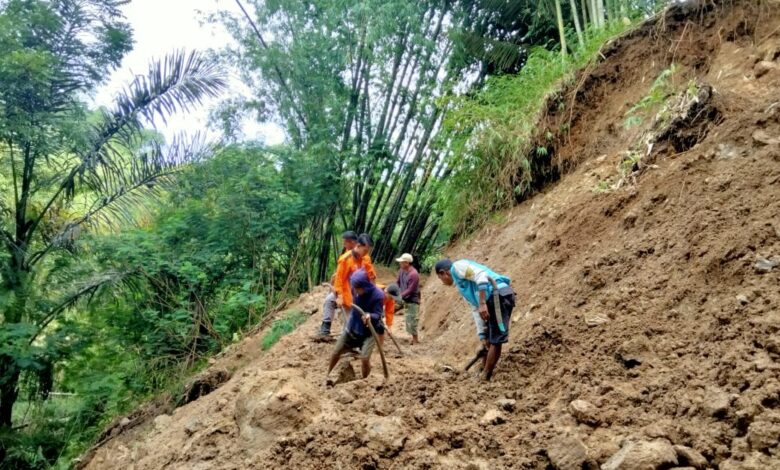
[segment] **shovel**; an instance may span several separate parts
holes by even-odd
[[[477,353],[471,361],[465,366],[464,371],[465,372],[469,370],[479,359],[486,356],[488,351],[487,348],[482,347]]]
[[[391,333],[388,327],[385,324],[385,331],[388,335],[398,350],[399,354],[403,357],[403,353],[399,345],[392,334]]]

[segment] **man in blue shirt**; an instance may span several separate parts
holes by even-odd
[[[356,348],[360,348],[361,367],[363,379],[367,377],[371,370],[370,357],[375,345],[375,341],[367,325],[370,320],[378,336],[384,334],[384,326],[382,320],[384,305],[384,292],[372,283],[366,270],[360,268],[351,275],[350,282],[354,294],[352,302],[364,311],[365,315],[360,314],[357,309],[352,308],[346,327],[342,333],[331,356],[328,371],[328,376],[343,354]]]
[[[470,260],[460,260],[453,262],[447,258],[437,262],[434,269],[441,282],[448,286],[455,285],[464,299],[474,308],[473,315],[477,329],[477,333],[487,353],[483,361],[483,380],[490,380],[501,353],[502,345],[508,341],[509,323],[512,311],[515,305],[515,294],[510,285],[510,279],[505,276],[498,274],[486,267]],[[498,295],[500,312],[495,312],[494,295]]]

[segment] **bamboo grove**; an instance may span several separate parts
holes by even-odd
[[[452,227],[443,227],[441,217],[447,202],[439,197],[443,183],[456,168],[450,164],[453,136],[441,131],[448,96],[475,93],[490,74],[515,73],[521,69],[529,51],[536,46],[557,47],[565,56],[568,48],[565,37],[575,35],[584,47],[584,36],[607,25],[611,21],[624,21],[657,8],[650,2],[587,0],[561,5],[560,1],[376,1],[347,2],[331,1],[298,2],[235,0],[242,15],[223,14],[218,20],[226,24],[239,43],[224,56],[240,69],[243,77],[255,96],[243,105],[263,114],[277,116],[295,150],[316,154],[333,201],[329,208],[300,230],[310,259],[317,259],[311,271],[315,280],[324,280],[338,250],[335,235],[344,228],[370,233],[378,240],[373,256],[380,262],[389,262],[396,252],[427,253],[439,242],[453,235]]]

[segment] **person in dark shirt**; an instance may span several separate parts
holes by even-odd
[[[397,283],[401,291],[400,295],[406,307],[405,320],[407,333],[412,336],[412,345],[418,344],[418,322],[420,298],[419,281],[419,275],[416,269],[412,265],[413,259],[412,255],[405,252],[402,256],[396,259],[400,266],[397,279]]]
[[[384,334],[384,326],[382,320],[384,305],[384,292],[373,284],[366,270],[360,268],[350,277],[350,283],[355,295],[352,303],[364,310],[365,316],[356,309],[352,308],[345,329],[342,333],[331,356],[328,371],[328,376],[343,354],[356,348],[360,349],[362,377],[366,378],[371,371],[370,358],[375,345],[375,341],[367,325],[370,320],[378,336]]]

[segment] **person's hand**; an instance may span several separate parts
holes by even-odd
[[[343,299],[342,297],[337,297],[336,299],[336,303],[338,307],[342,307],[344,306]]]
[[[485,321],[488,321],[489,317],[488,316],[488,311],[487,304],[485,303],[481,303],[478,308],[479,313],[481,318]]]
[[[482,347],[483,349],[487,349],[489,348],[489,344],[487,339],[482,339],[481,341]]]
[[[370,315],[366,314],[364,315],[363,316],[363,322],[367,327],[370,321]]]

